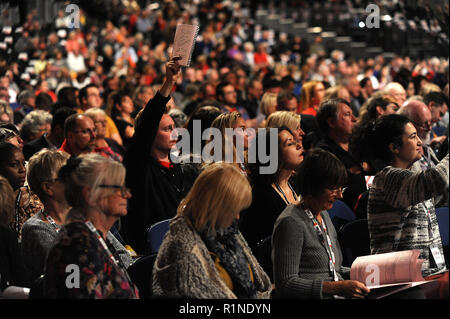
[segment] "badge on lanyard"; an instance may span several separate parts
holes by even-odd
[[[445,262],[444,258],[441,253],[439,248],[438,245],[434,244],[430,246],[431,253],[436,264],[438,268],[442,268],[445,266]]]

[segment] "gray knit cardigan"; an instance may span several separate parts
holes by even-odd
[[[322,292],[323,281],[333,281],[333,277],[329,267],[329,257],[325,246],[319,237],[311,221],[301,206],[293,205],[288,205],[280,215],[275,223],[272,238],[272,256],[276,294],[277,298],[314,299],[331,298],[331,296],[324,296]],[[349,268],[342,266],[342,252],[337,238],[337,234],[330,218],[326,211],[322,211],[321,215],[326,224],[327,230],[332,243],[332,247],[335,257],[335,265],[339,280],[343,280],[342,275],[349,273]]]
[[[153,270],[153,282],[152,289],[154,297],[171,298],[217,299],[237,299],[236,295],[228,287],[221,278],[206,246],[198,233],[188,221],[182,216],[176,216],[170,223],[169,230],[164,239],[157,256]],[[238,238],[253,273],[255,286],[257,291],[258,298],[269,298],[272,290],[270,279],[260,266],[241,234],[239,233]]]
[[[427,276],[445,270],[445,266],[441,268],[436,267],[429,248],[432,244],[437,245],[443,257],[443,252],[439,229],[435,212],[435,207],[441,195],[448,192],[449,178],[449,160],[448,155],[434,167],[425,171],[414,172],[410,170],[395,168],[391,166],[386,167],[375,176],[373,184],[369,191],[368,208],[368,221],[370,237],[371,254],[385,253],[404,250],[421,249],[420,259],[424,259],[422,266],[422,275]],[[431,224],[429,221],[428,212],[431,219]],[[432,231],[428,230],[430,224]]]

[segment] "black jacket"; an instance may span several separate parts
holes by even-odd
[[[45,134],[39,138],[32,141],[24,145],[23,150],[25,160],[29,160],[29,158],[42,149],[47,148],[51,149],[55,147],[50,146],[50,145],[47,140]]]
[[[180,201],[187,195],[197,175],[192,166],[172,163],[174,168],[169,169],[163,166],[149,154],[167,103],[169,99],[157,93],[147,104],[136,127],[135,133],[124,158],[124,164],[127,170],[126,183],[131,190],[132,195],[128,203],[128,215],[121,219],[122,233],[126,242],[131,245],[138,254],[147,254],[146,229],[156,222],[174,217]]]
[[[252,250],[254,251],[259,241],[271,236],[272,234],[275,223],[278,217],[287,206],[284,201],[271,185],[256,185],[252,191],[252,202],[249,208],[242,212],[240,216],[240,230]]]
[[[5,226],[0,225],[0,276],[1,274],[0,283],[0,291],[11,285],[29,287],[29,283],[25,271],[23,260],[21,255],[17,237],[14,231]]]
[[[328,151],[336,156],[344,165],[347,170],[348,180],[347,181],[347,189],[343,195],[343,201],[353,210],[357,202],[359,196],[367,190],[367,187],[365,181],[365,174],[359,162],[354,159],[350,154],[350,153],[341,148],[341,147],[328,137],[324,137],[317,145],[317,147]],[[362,173],[356,174],[352,174],[348,169],[356,166],[359,167]]]

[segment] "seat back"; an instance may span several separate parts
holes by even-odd
[[[368,227],[368,223],[367,219],[358,219],[349,222],[340,229],[338,233],[338,237],[341,247],[343,255],[343,266],[351,267],[352,263],[357,257],[361,256],[370,255],[370,240]]]
[[[157,254],[151,254],[153,255],[143,256],[136,260],[133,264],[128,267],[127,271],[131,279],[136,286],[139,290],[139,294],[141,299],[151,299],[152,289],[152,273],[154,264],[156,260]]]
[[[449,208],[447,207],[440,207],[435,210],[439,227],[442,243],[443,246],[448,246],[449,244]]]
[[[154,224],[149,227],[147,233],[147,237],[149,250],[149,254],[153,254],[158,252],[160,246],[163,240],[165,235],[169,229],[170,218],[165,220],[161,221]]]
[[[338,200],[334,203],[334,204],[332,208],[328,211],[328,213],[331,219],[336,230],[337,231],[339,231],[342,226],[348,223],[348,222],[356,219],[355,215],[348,205],[342,201]]]

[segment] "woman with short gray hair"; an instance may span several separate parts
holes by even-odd
[[[125,186],[125,168],[121,163],[106,158],[98,154],[92,153],[77,157],[71,157],[59,173],[59,178],[65,185],[65,194],[67,202],[73,207],[68,214],[65,224],[61,229],[48,255],[45,269],[44,282],[44,294],[45,298],[82,299],[96,299],[119,298],[134,299],[138,298],[138,293],[126,270],[131,262],[131,258],[127,253],[124,247],[115,239],[110,230],[118,218],[127,214],[127,201],[132,195]],[[66,285],[71,273],[66,270],[76,268],[78,275],[78,290]]]
[[[51,130],[52,116],[49,112],[41,110],[34,110],[26,115],[25,117],[19,125],[20,127],[20,134],[25,144],[40,137],[44,134],[48,134]]]

